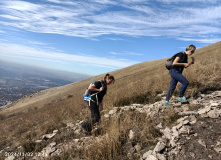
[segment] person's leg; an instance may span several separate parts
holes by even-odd
[[[98,107],[96,102],[91,101],[90,104],[89,109],[90,107],[91,115],[91,119],[87,121],[82,124],[82,127],[89,132],[91,132],[92,129],[94,124],[97,122],[99,122],[100,118],[100,116],[99,107]]]
[[[93,125],[97,122],[99,122],[101,117],[100,118],[99,105],[97,105],[97,102],[93,102],[92,104],[94,104],[90,106],[91,114],[92,123]]]
[[[175,71],[173,75],[171,76],[182,84],[182,85],[180,89],[179,97],[183,97],[183,96],[185,92],[187,87],[188,87],[189,83],[189,81],[183,76],[181,72],[177,71]]]
[[[175,89],[178,82],[174,77],[175,71],[174,73],[174,69],[171,69],[170,71],[171,79],[170,86],[168,92],[167,91],[166,101],[170,101],[169,100],[173,93]]]
[[[184,94],[189,84],[189,82],[182,74],[182,82],[181,80],[182,85],[180,90],[179,97],[183,97]]]

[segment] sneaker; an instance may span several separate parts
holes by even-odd
[[[188,102],[185,97],[178,97],[178,101],[183,102]]]
[[[172,107],[173,105],[168,102],[169,101],[164,101],[164,105]]]

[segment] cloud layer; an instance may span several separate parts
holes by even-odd
[[[93,38],[98,36],[111,34],[131,36],[157,36],[176,37],[182,40],[187,40],[197,41],[203,43],[213,43],[220,40],[221,26],[220,20],[221,16],[220,12],[221,8],[221,2],[217,0],[212,1],[206,0],[159,0],[155,1],[139,0],[93,0],[89,1],[85,0],[74,1],[66,0],[49,0],[32,3],[25,1],[9,1],[0,2],[1,11],[0,14],[0,24],[4,26],[9,26],[39,33],[52,33],[78,37]]]
[[[76,55],[59,52],[51,51],[47,50],[41,50],[37,48],[24,46],[16,44],[14,44],[0,43],[1,57],[3,58],[9,56],[13,58],[20,57],[24,59],[33,60],[45,61],[50,62],[56,62],[58,65],[64,63],[62,64],[73,63],[77,63],[79,62],[83,64],[87,64],[88,67],[93,66],[98,66],[108,68],[116,69],[126,67],[139,62],[127,60],[121,59],[113,59],[109,58],[92,56],[88,55]]]

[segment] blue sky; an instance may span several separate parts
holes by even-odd
[[[142,62],[169,57],[177,52],[185,50],[186,45],[193,44],[198,48],[221,41],[221,0],[118,0],[0,0],[0,59],[2,60],[27,64],[44,67],[80,73],[92,75],[96,75],[108,72]]]

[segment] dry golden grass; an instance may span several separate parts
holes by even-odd
[[[143,148],[153,148],[153,146],[156,142],[156,137],[159,137],[161,135],[155,128],[156,122],[152,123],[145,113],[141,114],[139,112],[135,112],[131,110],[132,111],[127,111],[127,113],[123,115],[119,118],[113,118],[109,120],[102,119],[102,132],[98,135],[103,135],[103,138],[98,141],[94,135],[94,141],[91,145],[84,148],[72,149],[66,152],[64,156],[66,157],[61,156],[59,157],[65,159],[65,157],[73,158],[79,159],[98,160],[103,160],[124,159],[128,159],[126,154],[130,151],[130,146],[134,146],[139,143]],[[133,130],[136,134],[133,139],[128,139],[129,131]],[[136,154],[131,158],[136,159],[140,158],[140,154]]]
[[[29,140],[37,139],[42,135],[50,132],[54,129],[58,129],[64,126],[68,122],[74,122],[77,120],[82,120],[89,117],[90,113],[86,103],[82,99],[82,94],[91,82],[102,79],[103,75],[99,75],[85,80],[64,86],[50,89],[40,92],[22,99],[12,104],[10,108],[0,111],[0,150],[10,145],[13,146],[17,146]],[[160,60],[149,61],[141,63],[135,65],[111,72],[115,77],[116,81],[114,85],[108,86],[107,94],[104,99],[104,109],[108,110],[114,107],[113,106],[139,102],[146,103],[150,103],[156,101],[156,94],[162,91],[167,91],[169,87],[170,79],[169,73],[164,66],[166,59],[158,59]],[[221,42],[220,42],[196,50],[194,56],[196,60],[195,64],[183,72],[184,74],[190,82],[190,84],[186,92],[186,95],[194,96],[199,91],[221,89],[221,68],[220,64],[221,58]],[[110,135],[117,134],[112,137],[117,137],[117,139],[111,139],[111,147],[113,151],[110,153],[109,146],[102,146],[100,149],[103,157],[105,152],[109,159],[115,157],[118,153],[119,141],[125,133],[123,132],[128,132],[129,128],[124,128],[122,127],[134,125],[136,124],[119,125],[117,128],[114,123],[104,127],[112,129],[109,132]],[[139,124],[144,131],[139,131],[142,132],[149,133],[148,126],[145,126],[140,123]],[[145,137],[144,133],[141,134],[144,136],[141,141],[148,141]],[[137,115],[135,118],[139,119],[143,116]],[[88,152],[88,156],[93,154]],[[126,118],[130,118],[129,114]],[[114,130],[114,134],[110,132]],[[128,121],[123,122],[127,123]]]

